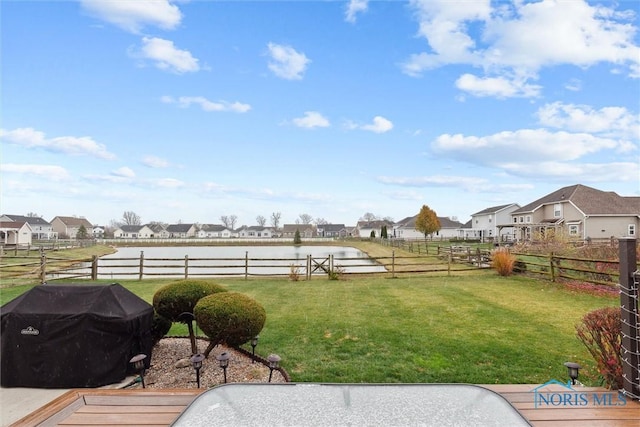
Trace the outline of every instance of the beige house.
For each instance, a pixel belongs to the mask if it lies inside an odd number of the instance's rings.
[[[0,222],[0,245],[30,245],[32,242],[32,237],[33,231],[31,227],[27,222],[15,221],[8,221],[4,222]]]
[[[123,225],[114,231],[114,238],[123,238],[144,239],[155,238],[155,232],[151,228],[146,225]]]
[[[284,224],[282,228],[282,232],[281,237],[286,238],[294,238],[296,230],[298,230],[301,238],[311,238],[317,236],[317,228],[312,224]]]
[[[88,237],[93,237],[93,226],[85,217],[73,217],[57,216],[50,221],[54,231],[57,233],[60,238],[75,239],[81,227],[85,228]]]
[[[515,238],[520,241],[531,240],[551,230],[556,233],[563,233],[573,239],[579,240],[606,239],[624,237],[636,237],[640,226],[640,197],[623,197],[614,192],[603,191],[583,185],[578,184],[562,188],[516,210],[511,213],[511,224],[500,224],[499,227],[513,227],[515,231]]]

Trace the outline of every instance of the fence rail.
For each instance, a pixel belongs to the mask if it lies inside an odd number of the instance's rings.
[[[357,257],[313,257],[309,255],[305,258],[260,258],[250,257],[248,253],[243,258],[192,258],[186,255],[181,258],[147,258],[142,251],[139,257],[96,257],[72,260],[53,257],[41,252],[39,256],[30,256],[12,257],[12,263],[0,264],[0,277],[3,282],[23,280],[37,280],[43,283],[49,281],[62,279],[81,278],[92,280],[104,279],[133,278],[141,280],[145,278],[184,278],[230,276],[247,278],[252,277],[292,277],[309,279],[313,276],[327,275],[330,279],[345,275],[390,275],[394,277],[411,274],[442,273],[449,275],[459,272],[488,268],[487,258],[476,251],[466,252],[456,252],[452,250],[448,252],[441,251],[438,258],[419,255],[411,256],[396,256],[393,250],[391,256],[363,258]]]
[[[553,255],[553,253],[547,254],[536,254],[512,252],[517,258],[516,264],[514,268],[515,272],[520,273],[527,273],[544,276],[552,281],[556,281],[560,279],[583,281],[601,285],[612,286],[616,286],[619,280],[619,268],[620,262],[617,260],[598,260],[583,258]]]

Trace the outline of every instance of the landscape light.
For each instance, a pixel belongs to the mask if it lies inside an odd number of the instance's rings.
[[[148,357],[144,354],[139,354],[137,355],[136,355],[130,359],[129,363],[133,365],[134,370],[138,372],[141,380],[142,388],[146,388],[144,380],[145,361],[144,360]]]
[[[281,361],[281,357],[276,354],[270,354],[267,359],[268,361],[270,372],[268,382],[271,382],[272,378],[273,371],[274,369],[278,369],[280,361]]]
[[[196,378],[197,388],[200,388],[200,375],[199,373],[202,366],[202,363],[205,358],[205,356],[199,353],[198,353],[191,356],[190,360],[194,369],[196,372]]]
[[[230,356],[228,352],[224,352],[215,357],[219,363],[219,366],[223,369],[224,379],[224,383],[227,383],[227,376],[226,371],[229,364],[229,360]]]
[[[259,337],[257,334],[251,341],[252,353],[252,363],[255,363],[255,349],[258,343]]]
[[[566,366],[568,370],[568,374],[571,380],[573,386],[574,385],[575,385],[579,375],[579,370],[581,367],[578,363],[570,362],[566,362],[565,361],[564,366]]]

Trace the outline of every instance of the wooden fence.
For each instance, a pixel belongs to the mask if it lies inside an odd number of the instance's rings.
[[[90,280],[107,279],[184,278],[232,276],[245,278],[267,276],[310,280],[312,276],[326,276],[333,279],[348,275],[386,275],[394,278],[402,275],[439,273],[449,275],[459,272],[489,268],[487,254],[483,255],[477,251],[457,250],[453,248],[449,251],[441,251],[438,258],[422,256],[396,256],[393,250],[391,256],[370,258],[329,256],[325,257],[287,258],[250,258],[248,251],[244,258],[192,258],[186,255],[182,258],[146,258],[142,250],[138,258],[96,257],[71,260],[49,256],[42,251],[39,256],[29,256],[11,257],[11,263],[0,264],[0,279],[3,285],[31,280],[43,283],[54,280],[67,279],[86,279]]]
[[[521,273],[532,274],[542,276],[552,281],[556,281],[559,279],[574,280],[592,283],[600,285],[615,286],[619,280],[619,261],[615,260],[598,260],[583,258],[553,255],[555,253],[545,254],[536,254],[512,252],[517,258],[514,270],[517,273]]]

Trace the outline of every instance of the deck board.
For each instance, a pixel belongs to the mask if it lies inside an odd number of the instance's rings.
[[[12,427],[90,426],[98,426],[102,427],[119,426],[168,427],[179,415],[204,389],[131,390],[77,389],[68,392],[12,425]],[[640,402],[627,400],[625,406],[569,406],[535,405],[534,389],[539,385],[500,385],[481,385],[501,395],[508,401],[535,427],[640,427]],[[601,388],[586,387],[577,389],[574,393],[586,393],[591,401],[591,394],[601,395],[612,392]],[[567,392],[561,387],[551,386],[544,391],[554,392],[558,391]]]

